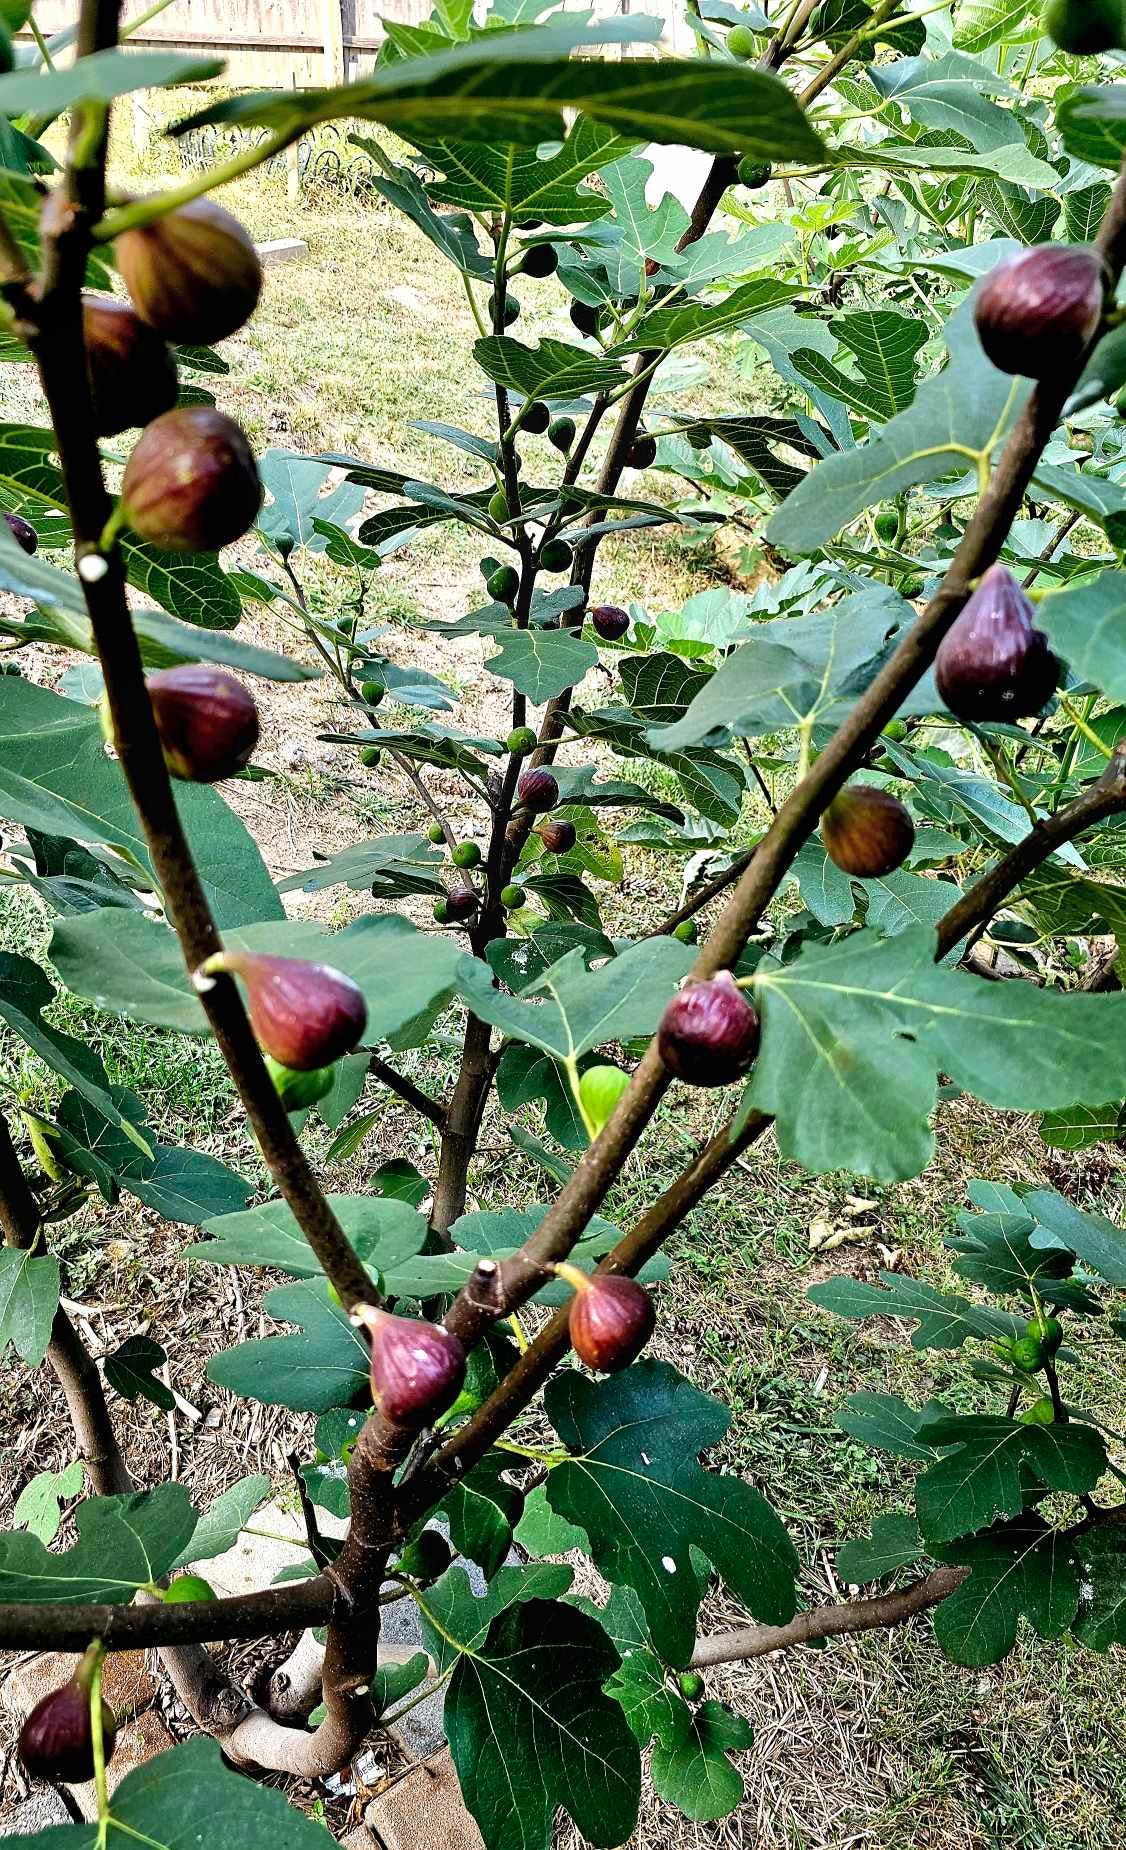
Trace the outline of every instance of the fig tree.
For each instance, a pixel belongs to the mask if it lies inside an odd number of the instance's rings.
[[[210,406],[179,407],[154,420],[143,432],[127,463],[121,490],[121,514],[139,538],[165,550],[180,553],[215,551],[241,537],[252,526],[263,501],[263,487],[247,437],[234,421]]]
[[[643,1349],[653,1331],[657,1315],[652,1301],[645,1289],[631,1278],[610,1273],[589,1276],[570,1263],[560,1263],[552,1269],[576,1291],[569,1311],[569,1332],[572,1345],[580,1360],[593,1370],[611,1373],[628,1367]]]
[[[1002,260],[983,280],[974,299],[974,321],[982,347],[993,365],[1004,372],[1044,381],[1072,371],[1093,338],[1103,317],[1108,275],[1103,258],[1093,246],[1047,244],[1025,250]]]
[[[845,786],[827,807],[821,819],[820,832],[825,849],[831,861],[843,871],[856,877],[868,879],[880,877],[900,867],[914,845],[915,826],[905,805],[891,793],[871,785],[858,783]]]
[[[140,318],[170,341],[192,345],[207,345],[223,339],[244,325],[256,309],[263,283],[262,267],[251,235],[231,213],[208,198],[199,198],[142,227],[124,232],[116,241],[113,256]]]
[[[730,1084],[748,1069],[757,1053],[760,1031],[758,1016],[727,970],[710,979],[688,985],[675,995],[665,1009],[658,1031],[658,1051],[669,1070],[687,1083],[704,1088]]]
[[[146,684],[166,765],[174,778],[210,784],[235,775],[247,766],[259,739],[259,717],[253,697],[234,676],[210,665],[188,663],[157,672],[147,677]]]
[[[225,950],[207,958],[196,975],[197,988],[207,988],[207,979],[221,973],[239,977],[246,986],[249,1022],[260,1046],[280,1064],[303,1073],[329,1065],[356,1046],[366,1028],[367,1011],[363,993],[350,977],[330,965],[246,950]]]
[[[1037,715],[1055,689],[1060,668],[1044,633],[1035,627],[1033,606],[1006,566],[991,566],[938,648],[935,665],[936,685],[947,710],[963,721],[1009,720]]]
[[[83,299],[83,330],[96,433],[107,438],[132,427],[146,425],[176,405],[178,394],[177,372],[172,353],[163,338],[127,305],[105,298],[88,296]]]

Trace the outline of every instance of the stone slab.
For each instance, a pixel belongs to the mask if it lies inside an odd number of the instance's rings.
[[[114,1754],[106,1770],[108,1792],[112,1794],[128,1774],[157,1755],[173,1747],[175,1743],[159,1716],[150,1709],[118,1730]],[[97,1805],[94,1784],[91,1780],[85,1784],[69,1786],[69,1790],[86,1818],[97,1818]]]
[[[385,1850],[416,1850],[420,1844],[441,1846],[441,1850],[484,1850],[484,1842],[473,1819],[465,1808],[449,1751],[444,1749],[416,1767],[393,1786],[370,1802],[364,1820]]]
[[[4,1809],[0,1819],[0,1839],[31,1835],[55,1825],[72,1823],[71,1816],[60,1796],[50,1788],[42,1787],[33,1792],[26,1801]],[[370,1850],[371,1842],[370,1836],[365,1832],[366,1850]]]
[[[259,257],[264,267],[270,267],[286,262],[308,258],[309,248],[307,241],[300,239],[292,238],[267,241],[256,246]]]
[[[43,1697],[69,1680],[80,1659],[78,1654],[45,1653],[20,1664],[11,1672],[3,1687],[3,1704],[10,1713],[22,1719]],[[118,1716],[131,1714],[147,1706],[155,1696],[155,1686],[149,1674],[144,1652],[108,1652],[103,1667],[103,1695]]]

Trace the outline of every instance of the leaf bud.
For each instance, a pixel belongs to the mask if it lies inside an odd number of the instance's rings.
[[[227,950],[209,957],[196,974],[196,988],[207,988],[207,979],[221,973],[240,977],[246,986],[249,1021],[260,1046],[280,1064],[303,1073],[331,1064],[358,1044],[366,1027],[367,1011],[363,993],[349,977],[334,967],[287,957],[241,950]]]
[[[658,1049],[665,1064],[673,1074],[692,1085],[711,1088],[730,1084],[749,1068],[757,1052],[760,1034],[759,1019],[728,971],[722,971],[712,979],[687,985],[674,996],[664,1011],[658,1031]]]
[[[261,262],[249,232],[231,213],[211,200],[200,197],[148,224],[122,233],[115,242],[114,256],[136,310],[145,322],[170,341],[192,345],[207,345],[225,338],[243,326],[257,306],[263,283]]]
[[[144,430],[129,459],[122,482],[121,507],[124,518],[139,538],[165,550],[185,553],[215,551],[241,537],[252,525],[262,504],[263,489],[256,462],[245,434],[233,420],[209,406],[180,407],[159,417]]]
[[[259,717],[253,697],[234,676],[210,665],[187,663],[147,676],[146,683],[166,764],[172,776],[186,781],[213,783],[237,774],[248,764],[259,738]]]

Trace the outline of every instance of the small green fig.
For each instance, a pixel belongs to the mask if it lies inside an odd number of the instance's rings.
[[[452,850],[451,859],[454,865],[463,869],[469,869],[479,865],[482,859],[480,846],[475,841],[462,841]]]
[[[572,563],[573,556],[571,547],[564,540],[554,539],[544,544],[538,559],[543,570],[556,575],[569,570]]]
[[[520,579],[518,571],[510,565],[500,565],[489,577],[486,582],[486,588],[491,598],[498,602],[512,604],[519,589]]]
[[[580,333],[592,337],[597,333],[599,321],[599,310],[594,306],[577,300],[572,302],[569,312],[572,323]]]
[[[1017,1415],[1019,1423],[1030,1425],[1049,1425],[1055,1423],[1055,1414],[1053,1404],[1050,1398],[1045,1396],[1040,1398]]]
[[[576,426],[574,420],[568,416],[562,416],[552,421],[547,432],[548,438],[554,447],[563,453],[567,453],[573,445],[576,434]]]
[[[689,945],[697,944],[699,937],[699,929],[694,919],[688,919],[680,922],[673,930],[672,935],[680,941]]]
[[[522,428],[531,435],[543,434],[548,430],[551,420],[550,410],[542,401],[533,401],[525,406],[521,420]]]
[[[678,1674],[678,1687],[681,1695],[687,1702],[697,1702],[702,1695],[705,1687],[704,1680],[697,1672],[685,1671]]]
[[[335,1077],[335,1066],[329,1065],[304,1071],[295,1070],[280,1063],[267,1053],[265,1063],[279,1097],[287,1112],[292,1113],[307,1109],[316,1104],[332,1090]]]
[[[579,1084],[579,1094],[586,1119],[590,1122],[593,1135],[597,1136],[605,1126],[630,1082],[630,1076],[615,1065],[602,1064],[589,1067],[582,1075]]]
[[[184,1574],[174,1579],[163,1593],[163,1602],[169,1604],[214,1602],[216,1598],[214,1590],[204,1578],[195,1574]]]
[[[754,56],[757,49],[756,36],[749,26],[737,24],[729,31],[726,41],[727,48],[733,57],[743,61]]]
[[[386,688],[383,682],[368,680],[361,685],[361,698],[367,706],[374,708],[380,705],[386,694]]]
[[[445,833],[442,824],[436,821],[429,826],[427,833],[428,839],[433,845],[442,845],[445,840]]]
[[[752,157],[744,156],[740,162],[737,172],[738,182],[749,190],[759,190],[768,184],[772,173],[772,168],[769,162],[756,160]]]
[[[874,525],[877,536],[885,542],[890,542],[895,540],[899,532],[900,521],[897,514],[889,510],[884,510],[876,515]]]
[[[1062,1344],[1064,1333],[1062,1324],[1059,1319],[1049,1314],[1040,1314],[1029,1319],[1026,1325],[1026,1335],[1040,1344],[1045,1354],[1050,1357],[1054,1355]]]
[[[1044,1367],[1045,1355],[1043,1344],[1038,1338],[1027,1335],[1013,1339],[1010,1345],[1010,1357],[1015,1367],[1027,1373],[1035,1373]]]
[[[511,754],[523,755],[534,749],[537,743],[537,735],[533,729],[525,726],[516,728],[509,734],[505,742],[506,750]]]
[[[505,910],[517,910],[525,904],[526,894],[524,887],[514,883],[505,886],[502,890],[500,896],[500,903]]]
[[[499,524],[507,521],[509,514],[507,497],[503,489],[497,489],[490,498],[488,504],[488,511],[492,519]]]
[[[378,747],[372,746],[362,747],[359,754],[360,763],[366,768],[377,768],[381,761],[381,753]]]

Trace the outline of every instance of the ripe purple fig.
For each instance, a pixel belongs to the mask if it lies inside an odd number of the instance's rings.
[[[614,1274],[588,1275],[569,1263],[560,1263],[552,1269],[576,1290],[569,1312],[569,1334],[574,1351],[589,1368],[605,1372],[618,1372],[634,1361],[651,1336],[656,1320],[655,1306],[645,1289],[631,1278]]]
[[[445,902],[449,918],[456,920],[466,920],[478,910],[479,898],[477,892],[470,884],[459,884],[448,889]]]
[[[626,634],[630,626],[630,617],[624,609],[611,605],[599,605],[591,608],[590,614],[595,631],[605,641],[617,641]]]
[[[183,664],[150,675],[146,682],[165,759],[171,775],[187,781],[210,783],[235,775],[248,764],[259,737],[259,718],[253,698],[233,675],[204,664]]]
[[[575,825],[566,819],[549,818],[542,823],[537,831],[544,848],[554,855],[564,855],[574,847],[576,838]]]
[[[519,803],[529,810],[538,813],[550,811],[559,800],[559,789],[557,781],[552,772],[542,766],[525,771],[518,780],[516,793]]]
[[[233,215],[209,199],[198,199],[143,227],[124,232],[115,242],[114,257],[139,316],[172,342],[207,345],[231,335],[247,321],[257,305],[263,282],[261,262],[249,233]]]
[[[83,299],[83,327],[96,430],[100,436],[109,437],[135,426],[145,426],[177,405],[178,385],[175,362],[166,342],[127,305],[105,298],[89,296]]]
[[[721,971],[714,978],[686,986],[674,996],[665,1009],[658,1031],[658,1050],[667,1068],[687,1083],[705,1088],[730,1084],[749,1068],[757,1052],[760,1031],[758,1017],[728,971]]]
[[[139,538],[167,551],[187,553],[215,551],[241,537],[254,522],[263,500],[263,488],[254,457],[244,432],[233,420],[209,406],[175,408],[158,418],[144,430],[129,459],[121,488],[121,513]]]
[[[950,712],[964,721],[1013,720],[1038,714],[1056,687],[1060,668],[1044,633],[1034,626],[1034,607],[1006,568],[996,564],[988,570],[939,647],[934,668],[939,695]]]
[[[331,1064],[356,1046],[366,1027],[367,1011],[362,991],[347,975],[330,966],[282,956],[229,949],[209,957],[196,973],[196,987],[202,991],[210,986],[209,979],[221,973],[242,977],[247,991],[247,1011],[253,1032],[263,1050],[282,1065],[302,1073]]]
[[[457,1399],[465,1377],[466,1359],[461,1341],[443,1326],[395,1315],[367,1306],[357,1306],[352,1313],[353,1321],[367,1329],[371,1339],[371,1386],[374,1403],[388,1420],[400,1425],[420,1427],[431,1422]]]
[[[23,517],[10,513],[5,513],[4,518],[12,535],[21,549],[30,555],[38,550],[38,536],[34,527]]]
[[[914,842],[915,830],[911,816],[904,804],[889,792],[868,784],[846,785],[828,806],[821,819],[821,835],[826,852],[833,863],[848,874],[861,878],[871,879],[890,873],[903,864]]]
[[[997,369],[1037,380],[1048,380],[1073,369],[1095,335],[1103,315],[1108,275],[1102,255],[1093,247],[1049,244],[1034,247],[1003,260],[986,277],[977,292],[974,307],[974,322],[984,351]]]
[[[92,1647],[79,1663],[71,1680],[43,1697],[25,1718],[19,1734],[18,1751],[27,1773],[57,1783],[83,1783],[93,1778],[95,1772],[90,1690],[99,1647]],[[103,1757],[108,1764],[115,1746],[116,1719],[108,1704],[102,1701]]]

